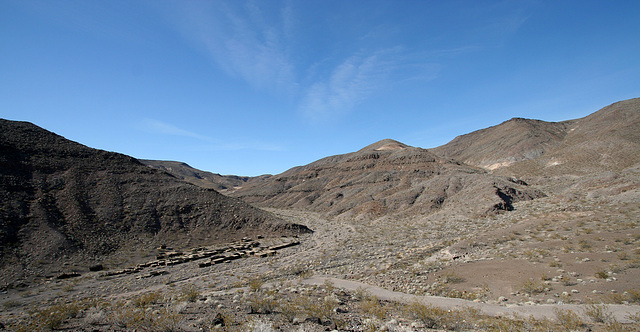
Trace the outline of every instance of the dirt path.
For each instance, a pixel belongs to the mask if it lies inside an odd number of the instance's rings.
[[[585,318],[584,311],[587,305],[558,304],[540,305],[509,305],[505,306],[497,304],[475,302],[461,299],[432,296],[420,296],[397,292],[355,281],[322,276],[315,276],[301,280],[302,283],[310,285],[321,285],[328,281],[336,287],[352,291],[362,288],[382,300],[393,301],[407,303],[418,301],[423,303],[451,309],[467,307],[475,308],[488,315],[497,316],[512,316],[514,314],[527,317],[532,316],[538,319],[546,318],[555,319],[554,309],[571,310]],[[627,305],[609,304],[605,307],[620,323],[629,323],[633,322],[627,317],[630,315],[636,315],[640,314],[640,306],[636,305]]]

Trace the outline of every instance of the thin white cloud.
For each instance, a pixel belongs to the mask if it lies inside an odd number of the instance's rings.
[[[174,9],[183,15],[178,15],[176,23],[187,38],[206,51],[211,60],[228,75],[245,81],[257,90],[272,92],[295,101],[297,111],[312,122],[322,122],[355,110],[357,106],[383,88],[405,81],[427,81],[436,79],[441,67],[433,62],[435,58],[452,56],[456,54],[473,51],[474,46],[446,49],[425,56],[424,51],[409,50],[396,46],[383,45],[379,48],[362,48],[355,53],[338,56],[333,52],[318,55],[318,60],[309,65],[293,61],[299,58],[293,45],[307,36],[299,36],[300,22],[291,3],[286,2],[274,11],[262,2],[249,2],[245,3],[217,1],[213,2],[189,2],[187,6],[180,5]],[[387,36],[394,29],[383,26],[370,33],[365,39],[383,33]]]
[[[245,150],[268,151],[283,151],[286,149],[279,145],[267,142],[263,142],[248,140],[245,138],[237,138],[236,141],[231,142],[219,140],[214,138],[192,132],[162,121],[147,118],[142,121],[143,127],[148,131],[157,134],[193,138],[206,143],[203,145],[199,145],[191,146],[191,149],[198,151],[232,151]]]
[[[300,104],[300,109],[305,116],[315,122],[322,122],[351,111],[365,100],[381,90],[392,87],[398,83],[406,81],[427,81],[435,79],[440,69],[438,64],[428,62],[406,52],[400,48],[382,50],[363,56],[352,56],[345,60],[334,68],[328,78],[319,80],[314,83],[305,91]]]
[[[248,142],[231,142],[198,146],[194,147],[194,150],[201,151],[238,151],[242,150],[265,151],[275,152],[278,151],[284,151],[287,149],[282,146],[265,142],[246,141]]]
[[[180,26],[186,33],[187,37],[205,49],[213,61],[229,75],[244,80],[256,89],[267,90],[278,93],[290,93],[295,81],[294,66],[289,59],[286,38],[292,34],[292,12],[287,6],[282,11],[276,22],[270,22],[259,6],[253,3],[247,3],[239,9],[221,2],[215,2],[215,6],[212,7],[205,3],[194,3],[192,7],[186,11],[186,19],[180,21]]]
[[[167,135],[187,137],[195,138],[201,140],[208,141],[212,141],[212,138],[192,132],[164,122],[153,119],[144,119],[143,122],[144,127],[152,132],[160,134]]]
[[[335,68],[332,72],[329,78],[325,81],[316,82],[308,88],[301,103],[301,108],[305,115],[311,119],[317,121],[326,119],[349,110],[366,98],[383,85],[387,75],[388,69],[378,55],[373,55],[364,57],[354,56],[347,59]]]

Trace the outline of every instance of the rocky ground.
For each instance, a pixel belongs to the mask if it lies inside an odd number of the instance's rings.
[[[435,214],[427,218],[362,220],[333,220],[316,213],[293,210],[270,210],[284,219],[306,225],[316,232],[296,238],[258,239],[263,248],[296,241],[300,244],[278,250],[274,255],[248,256],[205,267],[198,267],[212,258],[194,259],[177,265],[148,267],[137,273],[108,276],[109,272],[124,268],[126,257],[106,264],[107,271],[81,272],[81,276],[67,279],[51,278],[29,286],[6,289],[0,296],[0,323],[9,330],[58,329],[96,331],[127,330],[326,331],[426,331],[430,330],[543,331],[553,330],[640,331],[640,205],[628,200],[588,196],[578,197],[562,195],[558,185],[547,190],[549,197],[515,204],[515,210],[475,219],[448,219]]]

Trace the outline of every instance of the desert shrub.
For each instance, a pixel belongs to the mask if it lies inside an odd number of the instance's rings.
[[[591,245],[588,241],[584,240],[580,240],[578,243],[578,244],[580,248],[586,251],[590,251],[591,249]]]
[[[338,301],[335,299],[330,297],[326,297],[323,299],[312,299],[308,297],[302,297],[298,299],[302,300],[298,303],[303,312],[310,317],[315,317],[321,319],[331,319],[334,314],[334,309],[336,309],[338,305]]]
[[[552,261],[547,264],[551,267],[561,267],[563,266],[561,262],[556,261]]]
[[[314,275],[314,271],[312,270],[307,269],[297,274],[300,278],[304,278],[303,279],[312,277]]]
[[[333,292],[331,291],[335,290],[335,286],[333,282],[329,279],[325,279],[324,283],[323,284],[324,288],[329,292]]]
[[[179,299],[185,301],[190,302],[194,302],[199,298],[200,294],[199,290],[196,285],[192,284],[187,284],[182,287],[180,293]]]
[[[604,329],[605,332],[625,332],[629,331],[629,328],[623,324],[614,319],[612,319],[605,324]]]
[[[453,272],[447,272],[440,277],[440,281],[443,283],[448,284],[454,284],[461,283],[465,281],[465,279],[457,275]]]
[[[15,300],[8,300],[4,302],[3,301],[2,306],[5,310],[17,307],[20,305],[20,302]]]
[[[134,297],[132,301],[133,305],[139,308],[144,309],[153,304],[158,303],[164,300],[164,297],[162,293],[158,292],[151,292],[143,294],[142,294],[136,297]]]
[[[518,332],[522,331],[523,332],[527,331],[524,321],[505,318],[499,319],[493,319],[482,321],[480,325],[482,328],[482,330],[493,332]]]
[[[263,286],[264,282],[261,278],[257,277],[253,277],[255,278],[251,278],[248,282],[249,289],[254,292],[258,291]]]
[[[434,329],[461,330],[472,329],[476,327],[481,317],[478,310],[473,308],[453,309],[450,310],[428,304],[424,304],[417,301],[405,305],[404,311],[407,315],[424,323],[427,328]]]
[[[574,311],[570,310],[561,309],[555,308],[554,313],[559,325],[563,327],[565,330],[570,331],[576,330],[583,326],[584,324],[578,315]]]
[[[86,324],[91,325],[97,325],[102,324],[106,321],[107,317],[106,313],[103,309],[96,307],[91,307],[85,312],[84,319],[83,319]]]
[[[636,313],[634,314],[628,314],[625,318],[631,321],[636,323],[640,323],[640,313]]]
[[[81,304],[74,302],[66,304],[58,304],[47,308],[34,310],[31,313],[30,321],[26,326],[22,327],[26,330],[52,330],[59,329],[65,321],[76,316],[82,309]]]
[[[523,321],[524,325],[524,330],[527,331],[545,332],[550,331],[557,331],[558,329],[557,325],[548,318],[537,319],[531,316]]]
[[[607,279],[608,277],[608,272],[604,270],[600,270],[595,273],[595,277],[599,279]]]
[[[535,250],[527,250],[523,251],[523,254],[526,259],[533,262],[541,262],[539,253]]]
[[[278,305],[278,309],[283,316],[290,322],[292,322],[296,316],[300,313],[300,310],[297,304],[295,299],[291,299],[293,300],[285,301],[281,301]]]
[[[561,283],[565,286],[572,286],[576,284],[571,277],[567,276],[563,276],[561,280]]]
[[[448,313],[445,309],[431,305],[424,304],[416,301],[405,306],[405,312],[410,316],[415,319],[419,320],[426,325],[426,327],[431,329],[438,328],[442,328],[445,324],[446,317]]]
[[[611,313],[608,310],[606,304],[590,303],[585,306],[584,310],[584,314],[591,319],[594,323],[605,323],[611,321],[613,317]]]
[[[629,302],[634,303],[640,303],[640,289],[631,289],[627,291]]]
[[[147,316],[148,312],[137,307],[124,306],[126,307],[121,307],[117,310],[111,313],[108,319],[110,324],[123,328],[131,328],[142,327],[148,325],[149,318]]]
[[[295,297],[285,300],[281,298],[277,303],[277,307],[281,314],[291,322],[298,314],[300,314],[320,319],[333,319],[335,310],[338,306],[339,301],[332,297],[328,296],[322,299],[301,295],[296,295]]]
[[[370,297],[372,297],[371,296],[370,292],[366,289],[362,287],[358,287],[353,295],[356,300],[358,301],[362,301]]]
[[[614,293],[606,296],[605,297],[607,303],[623,304],[626,300],[626,297],[622,294],[618,293]]]
[[[306,267],[306,266],[299,264],[297,265],[292,265],[287,267],[282,270],[283,275],[294,275],[304,279],[313,276],[314,272]]]
[[[386,317],[387,310],[382,304],[378,298],[374,296],[369,297],[360,302],[360,307],[364,313],[372,317],[382,320]]]
[[[110,318],[111,323],[119,327],[129,329],[154,331],[163,332],[175,331],[180,329],[180,323],[182,319],[180,314],[167,307],[162,308],[153,311],[144,309],[137,307],[124,306],[113,312]]]
[[[269,292],[257,292],[259,293],[254,293],[248,297],[248,303],[253,313],[270,314],[274,312],[278,307],[278,301],[275,297],[275,295]]]
[[[530,295],[537,294],[544,292],[545,286],[541,281],[538,281],[530,278],[524,282],[521,288],[522,291]]]
[[[253,321],[252,321],[247,324],[248,330],[248,331],[255,332],[271,332],[275,331],[270,323],[262,321],[263,320],[255,320]]]

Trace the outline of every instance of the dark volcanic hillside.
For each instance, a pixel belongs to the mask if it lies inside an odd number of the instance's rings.
[[[471,165],[492,169],[505,168],[499,171],[521,176],[540,175],[583,175],[606,171],[618,171],[640,164],[640,97],[615,103],[600,110],[584,118],[556,123],[522,119],[513,119],[496,126],[460,136],[446,145],[430,150],[437,155],[454,158]]]
[[[307,209],[334,215],[373,218],[384,215],[399,214],[406,216],[422,215],[441,210],[450,211],[451,215],[479,215],[502,209],[511,209],[513,202],[543,196],[541,192],[529,188],[523,183],[500,177],[491,176],[482,170],[463,165],[452,160],[440,158],[426,150],[405,145],[394,140],[383,140],[353,153],[328,157],[304,166],[293,168],[281,174],[264,179],[250,181],[247,186],[228,194],[262,206]]]
[[[242,201],[224,196],[214,190],[201,188],[184,182],[165,172],[153,169],[128,156],[89,148],[42,129],[30,123],[0,120],[0,199],[2,203],[0,210],[0,282],[40,276],[55,272],[63,263],[96,262],[113,253],[135,249],[139,251],[148,250],[160,244],[181,246],[227,241],[256,233],[268,235],[295,234],[309,231],[306,227],[287,223],[266,212],[249,206]]]

